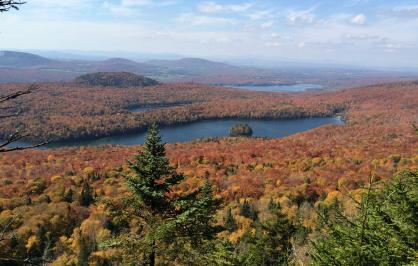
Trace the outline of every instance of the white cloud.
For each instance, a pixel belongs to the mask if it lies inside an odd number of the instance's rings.
[[[278,47],[282,46],[282,44],[278,42],[267,42],[265,45],[268,47]]]
[[[357,34],[352,34],[348,33],[350,34],[344,34],[343,37],[344,39],[352,41],[383,41],[387,39],[387,38],[377,35],[373,35],[365,33]]]
[[[125,7],[135,7],[148,5],[153,4],[153,1],[151,0],[122,0],[120,6]]]
[[[186,13],[179,15],[176,19],[176,21],[183,24],[195,26],[206,25],[231,25],[236,24],[236,21],[232,19],[220,17],[206,16],[198,15],[191,13]]]
[[[269,29],[273,27],[275,23],[273,22],[275,21],[267,21],[269,22],[262,23],[260,26],[261,29]]]
[[[418,67],[418,35],[414,33],[418,27],[418,5],[401,6],[392,2],[392,9],[377,6],[373,9],[350,9],[343,5],[339,6],[345,13],[333,13],[334,8],[328,10],[323,3],[313,6],[299,4],[296,10],[281,1],[273,1],[269,4],[263,1],[245,0],[229,4],[230,1],[212,0],[191,1],[173,0],[31,0],[18,12],[11,12],[4,15],[0,24],[0,46],[4,49],[53,49],[114,50],[157,52],[190,53],[203,57],[209,54],[222,55],[243,55],[282,56],[292,58],[319,58],[328,57],[324,51],[334,51],[327,59],[338,58],[342,61],[370,64],[403,65],[414,65]],[[131,16],[142,15],[132,19],[110,16],[109,12],[122,16]],[[184,3],[196,3],[194,12]],[[173,7],[163,8],[165,5],[178,5]]]
[[[171,5],[177,3],[174,1],[158,1],[158,2],[154,0],[121,0],[118,5],[107,1],[103,2],[103,7],[113,13],[120,16],[131,16],[136,15],[139,13],[139,9],[140,7],[151,6],[166,6]]]
[[[272,16],[272,11],[270,10],[263,10],[259,11],[256,11],[252,13],[251,13],[247,16],[252,20],[258,20],[262,19],[271,18]]]
[[[64,1],[48,0],[39,0],[35,1],[32,1],[26,4],[41,7],[45,7],[53,9],[54,8],[75,8],[88,5],[88,4],[92,2],[88,0],[68,0]]]
[[[358,25],[365,25],[367,20],[367,17],[363,14],[359,14],[355,16],[349,21],[353,24]]]
[[[236,13],[243,12],[249,9],[252,5],[248,3],[232,5],[224,5],[213,2],[206,2],[198,5],[198,10],[203,13],[209,13],[211,14],[216,13],[229,12]]]
[[[130,7],[122,5],[123,4],[118,5],[107,2],[104,2],[103,5],[104,8],[112,13],[116,15],[123,16],[130,16],[134,14],[135,13],[134,10]]]
[[[288,24],[293,25],[302,25],[311,24],[315,22],[315,16],[313,13],[313,8],[307,10],[291,11],[288,13],[287,18]]]
[[[400,6],[396,7],[391,10],[384,12],[392,16],[403,18],[418,18],[418,5],[413,5],[411,6]]]

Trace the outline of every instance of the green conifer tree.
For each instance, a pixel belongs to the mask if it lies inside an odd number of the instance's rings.
[[[80,205],[83,206],[87,207],[92,203],[94,202],[93,191],[91,187],[87,181],[84,181],[80,196]]]
[[[257,233],[254,235],[250,234],[242,241],[246,242],[240,244],[246,248],[240,255],[241,265],[263,265],[267,266],[272,265],[286,265],[290,256],[292,248],[291,240],[296,228],[282,211],[280,205],[272,202],[270,206],[270,219],[263,222],[259,222],[257,226]]]
[[[418,171],[401,173],[388,183],[384,185],[383,189],[376,189],[379,184],[371,179],[367,188],[359,202],[354,197],[350,197],[357,206],[358,211],[357,215],[348,215],[337,201],[332,205],[319,212],[319,225],[318,236],[312,243],[312,257],[314,265],[401,265],[417,263],[418,245]]]
[[[256,221],[258,218],[258,213],[254,205],[251,204],[246,201],[248,200],[245,200],[243,204],[240,207],[240,215],[253,220],[254,221]]]
[[[63,197],[63,198],[66,202],[71,203],[73,200],[73,191],[70,187],[69,189],[65,190]]]
[[[221,266],[236,266],[240,265],[239,259],[236,253],[235,252],[235,248],[233,244],[229,241],[225,239],[222,239],[216,243],[216,245],[212,253],[210,254],[209,254],[207,263],[208,265]]]
[[[212,187],[207,179],[202,187],[195,191],[187,193],[174,193],[175,186],[185,179],[184,175],[176,172],[171,166],[166,154],[165,145],[162,141],[157,125],[152,125],[148,131],[144,147],[135,158],[135,162],[128,162],[133,174],[126,176],[126,183],[132,194],[124,199],[123,206],[120,206],[121,212],[114,214],[126,216],[129,220],[136,219],[140,225],[136,234],[128,233],[123,234],[104,245],[107,246],[118,247],[123,250],[125,262],[142,261],[142,265],[155,265],[157,261],[162,262],[166,261],[181,263],[182,259],[188,260],[187,254],[190,250],[194,252],[208,240],[212,239],[219,230],[218,226],[214,226],[214,215],[220,205],[220,201],[213,196]]]
[[[237,228],[236,222],[232,214],[232,211],[230,207],[227,211],[226,215],[224,219],[224,225],[225,229],[226,229],[231,232],[235,231]]]

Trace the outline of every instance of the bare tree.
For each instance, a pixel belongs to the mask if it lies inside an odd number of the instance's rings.
[[[10,10],[10,9],[14,9],[18,10],[20,5],[24,4],[25,2],[20,1],[8,0],[0,0],[0,12],[6,12]]]
[[[11,106],[7,104],[11,102],[15,99],[33,92],[38,88],[36,85],[32,84],[26,90],[22,90],[7,94],[0,97],[0,120],[8,119],[16,117],[21,114],[21,110],[17,110]],[[39,147],[48,143],[46,142],[34,145],[23,147],[15,146],[17,147],[10,147],[10,145],[29,136],[29,135],[16,128],[16,131],[7,137],[0,145],[0,153],[2,153]]]

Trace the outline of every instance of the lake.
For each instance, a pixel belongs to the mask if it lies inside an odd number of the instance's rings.
[[[302,119],[270,120],[240,119],[207,120],[174,126],[161,127],[161,132],[163,136],[163,141],[168,143],[185,142],[203,138],[228,136],[230,128],[237,123],[248,123],[253,130],[255,137],[261,137],[278,138],[287,136],[296,133],[319,127],[323,125],[330,124],[340,125],[344,123],[339,118],[306,118]],[[120,145],[138,145],[144,143],[145,132],[108,137],[89,140],[54,143],[42,148],[53,148],[111,144]],[[20,146],[25,143],[19,143]]]
[[[246,85],[242,86],[236,85],[225,85],[225,87],[244,89],[253,91],[268,92],[302,92],[310,90],[316,90],[324,88],[320,85],[314,84],[294,84],[292,85]]]

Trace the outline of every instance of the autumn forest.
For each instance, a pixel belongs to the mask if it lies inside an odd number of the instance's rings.
[[[219,63],[210,68],[207,61],[192,60],[199,79],[184,70],[191,60],[169,61],[155,61],[146,66],[152,77],[137,74],[140,65],[118,59],[112,61],[112,71],[87,72],[75,79],[42,80],[38,83],[0,82],[0,265],[98,266],[103,265],[212,265],[216,266],[295,265],[416,265],[418,258],[418,83],[409,73],[403,76],[396,72],[387,79],[372,76],[355,79],[320,76],[326,84],[353,84],[345,87],[310,89],[299,92],[285,91],[258,91],[218,85],[227,80],[238,80],[237,85],[253,85],[258,76],[268,71],[255,68],[245,70]],[[324,125],[278,138],[259,136],[253,138],[253,129],[248,124],[236,124],[221,137],[196,138],[191,141],[165,143],[162,129],[205,121],[223,121],[227,119],[250,119],[258,121],[298,121],[302,119],[338,118],[341,123]],[[0,74],[12,71],[15,76],[45,70],[71,76],[76,74],[67,68],[69,61],[50,61],[40,57],[8,53],[17,57],[0,59]],[[147,133],[143,145],[80,145],[52,148],[50,144],[89,140],[115,136],[122,137],[141,132]],[[19,1],[0,1],[0,16],[17,11],[27,4]],[[288,80],[266,75],[259,78],[262,82],[282,86]],[[170,79],[160,75],[171,66],[181,78]],[[70,67],[97,68],[96,64],[74,61]],[[128,74],[119,64],[126,64],[137,71]],[[238,7],[226,5],[224,12],[232,12]],[[152,72],[157,63],[166,67]]]

